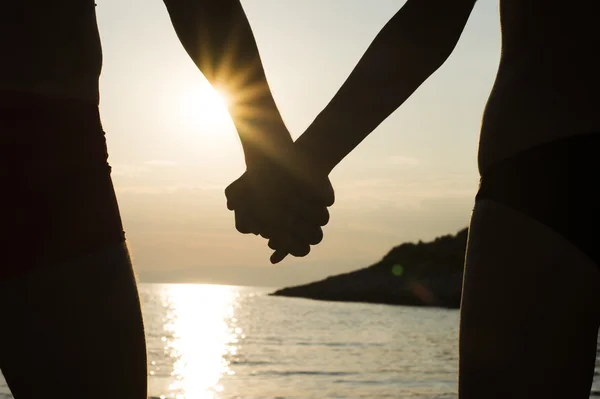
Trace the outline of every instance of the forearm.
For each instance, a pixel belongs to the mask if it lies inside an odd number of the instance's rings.
[[[278,110],[268,85],[254,36],[244,11],[239,0],[164,0],[175,30],[186,51],[212,86],[223,92],[229,100],[228,108],[241,140],[248,166],[262,161],[266,157],[273,158],[282,146],[289,146],[292,141]]]
[[[385,119],[393,112],[432,74],[444,63],[455,47],[474,4],[476,0],[409,0],[405,5],[386,25],[377,36],[343,85],[331,101],[300,138],[296,142],[297,148],[308,155],[317,168],[327,174]]]

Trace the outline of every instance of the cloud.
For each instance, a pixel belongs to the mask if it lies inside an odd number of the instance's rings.
[[[178,164],[178,162],[169,160],[152,160],[144,162],[145,165],[160,167],[166,167],[173,166]]]
[[[420,160],[416,158],[412,157],[399,155],[394,155],[396,156],[390,156],[388,159],[388,163],[392,164],[393,165],[404,165],[415,166],[420,164]]]
[[[208,192],[213,191],[217,191],[220,195],[224,189],[223,185],[207,183],[205,184],[185,184],[163,185],[127,185],[119,186],[118,189],[119,193],[148,194],[166,194],[170,195],[174,194],[185,195],[197,195],[199,194],[204,195]]]
[[[432,174],[419,174],[421,175],[404,177],[400,176],[382,177],[358,179],[334,186],[338,199],[370,201],[374,203],[379,204],[389,201],[406,204],[411,202],[418,201],[433,197],[474,197],[478,187],[476,179],[472,179],[467,175],[458,175],[436,176]]]
[[[112,173],[111,171],[112,176],[117,176],[134,177],[139,176],[148,172],[149,172],[149,168],[141,165],[134,165],[116,164],[112,164]]]
[[[151,168],[156,167],[169,167],[173,166],[178,165],[178,162],[169,160],[151,160],[143,162],[142,164],[127,164],[111,163],[113,176],[136,177],[150,172]]]

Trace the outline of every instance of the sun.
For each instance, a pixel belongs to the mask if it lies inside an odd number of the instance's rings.
[[[206,136],[216,136],[221,135],[226,131],[231,129],[232,123],[227,107],[228,99],[226,94],[218,91],[209,86],[204,86],[189,90],[182,98],[182,109],[185,124],[196,133]]]

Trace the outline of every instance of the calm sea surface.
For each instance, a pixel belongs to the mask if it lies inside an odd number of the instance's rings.
[[[375,305],[320,302],[267,296],[268,289],[240,287],[201,285],[154,285],[142,284],[140,288],[143,302],[150,364],[149,393],[154,397],[182,399],[201,399],[392,398],[456,398],[458,311]],[[0,399],[12,398],[4,381],[0,378]],[[600,391],[600,378],[596,378],[594,389]]]

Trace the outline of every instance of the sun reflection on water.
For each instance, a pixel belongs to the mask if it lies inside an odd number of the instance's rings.
[[[239,293],[234,287],[206,285],[172,285],[164,288],[161,299],[165,307],[169,310],[163,327],[164,335],[161,339],[165,344],[165,354],[172,359],[172,382],[169,387],[169,396],[178,399],[217,399],[223,388],[219,383],[223,375],[234,373],[229,368],[228,358],[236,353],[241,330],[235,327],[235,307]]]

